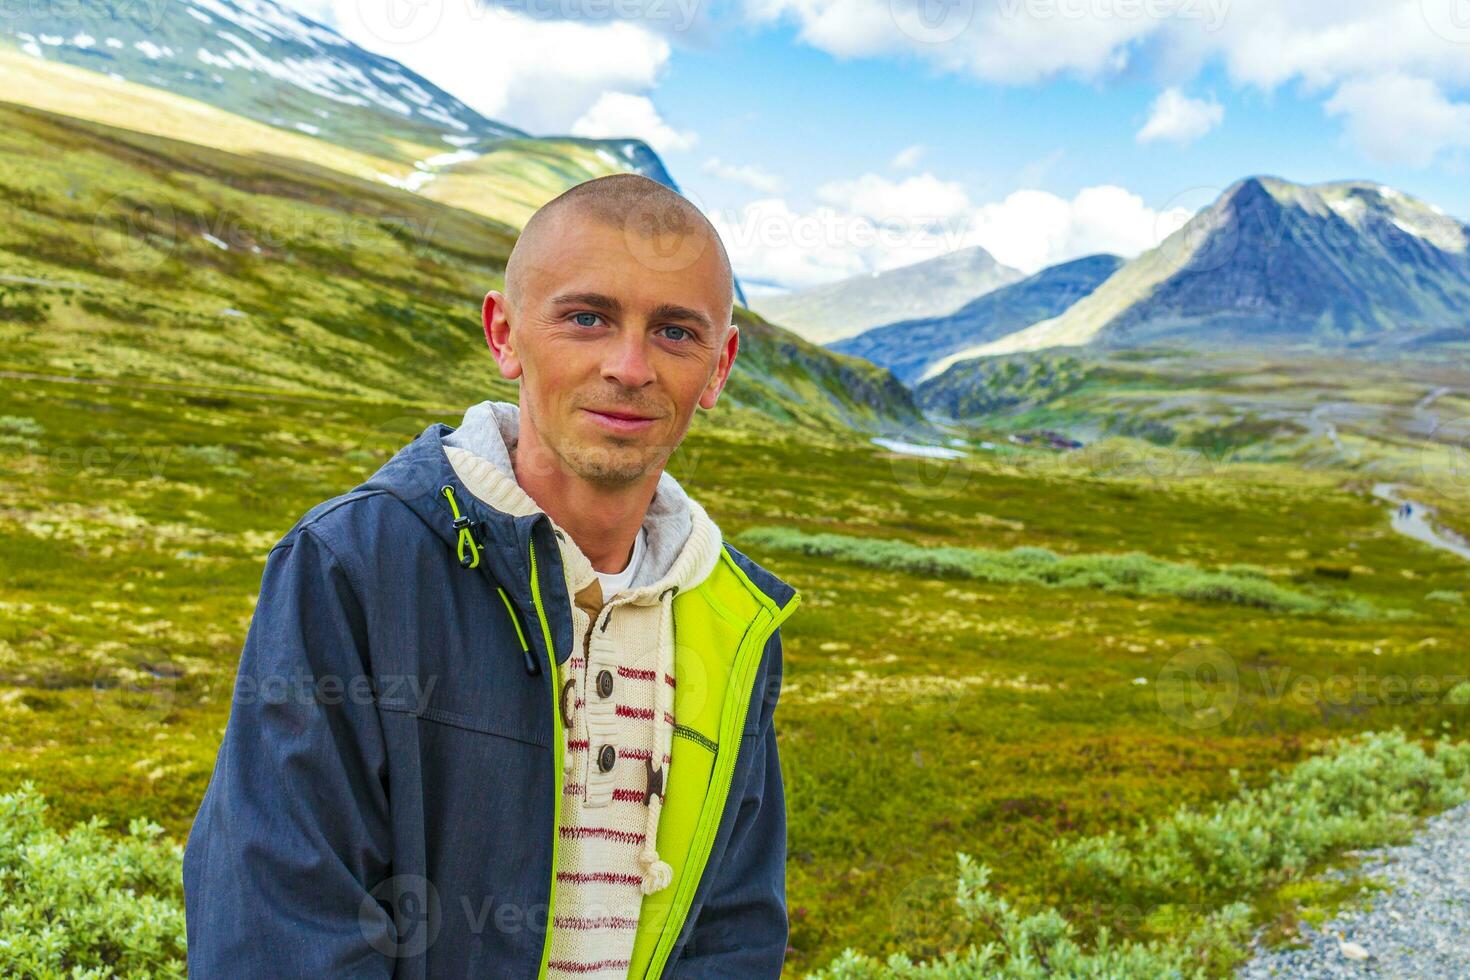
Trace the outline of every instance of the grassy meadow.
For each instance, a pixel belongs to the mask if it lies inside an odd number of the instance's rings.
[[[1100,833],[1233,793],[1233,771],[1248,782],[1305,757],[1317,737],[1398,725],[1415,735],[1468,734],[1470,711],[1445,697],[1467,671],[1463,645],[1468,608],[1443,596],[1470,594],[1470,565],[1391,533],[1385,504],[1366,498],[1350,475],[1254,465],[1198,478],[1102,476],[1079,459],[1034,452],[949,462],[915,459],[780,428],[723,430],[717,413],[701,417],[670,469],[708,507],[727,535],[804,592],[804,607],[785,629],[787,670],[778,717],[790,816],[791,974],[822,966],[845,947],[921,954],[963,944],[944,902],[952,892],[956,850],[992,865],[995,887],[1016,902],[1057,904],[1131,935],[1149,936],[1148,914],[1053,874],[1051,840]],[[7,545],[0,656],[0,792],[33,779],[59,827],[100,813],[114,828],[143,815],[182,841],[209,776],[266,550],[306,507],[355,483],[427,423],[459,416],[444,406],[248,392],[191,385],[74,382],[14,377],[0,396],[0,532]],[[767,528],[904,542],[918,548],[1045,548],[1065,557],[1139,551],[1161,561],[1252,578],[1325,603],[1317,612],[1114,590],[1094,584],[1008,583],[754,545]]]

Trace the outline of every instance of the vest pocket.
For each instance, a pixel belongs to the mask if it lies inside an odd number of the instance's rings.
[[[672,733],[674,737],[683,738],[702,746],[712,754],[717,753],[718,743],[692,727],[675,724]]]

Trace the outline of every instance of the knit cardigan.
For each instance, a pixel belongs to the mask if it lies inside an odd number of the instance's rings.
[[[553,521],[573,608],[575,646],[561,676],[560,704],[564,725],[564,779],[556,873],[557,898],[548,969],[550,975],[606,979],[625,977],[636,934],[642,897],[668,886],[673,871],[657,854],[656,841],[674,729],[675,646],[672,603],[677,592],[698,586],[713,571],[723,544],[719,528],[665,470],[643,521],[646,554],[630,588],[605,598],[596,571],[568,533]],[[511,461],[519,431],[519,406],[504,402],[484,402],[469,409],[460,428],[445,439],[448,459],[468,491],[490,506],[518,517],[544,511],[516,482]]]

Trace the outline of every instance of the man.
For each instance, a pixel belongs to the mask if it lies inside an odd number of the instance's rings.
[[[713,410],[738,350],[729,260],[715,230],[690,202],[654,181],[624,173],[579,184],[544,206],[526,225],[507,263],[504,292],[490,291],[482,307],[486,340],[504,377],[520,380],[518,403],[487,402],[471,407],[458,428],[433,424],[357,489],[311,508],[269,554],[218,760],[186,846],[184,876],[191,977],[432,977],[777,978],[787,943],[784,798],[773,716],[782,674],[780,627],[801,596],[725,542],[717,526],[664,468],[698,408]]]

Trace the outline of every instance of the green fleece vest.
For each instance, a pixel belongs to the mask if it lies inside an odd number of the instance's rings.
[[[675,717],[678,723],[672,742],[666,794],[657,832],[657,850],[674,871],[671,885],[642,899],[638,928],[627,976],[632,980],[653,980],[661,975],[686,920],[695,892],[704,873],[728,797],[757,669],[767,640],[801,602],[798,592],[782,607],[763,594],[722,547],[720,559],[704,583],[673,598],[675,638]],[[539,977],[546,977],[556,893],[554,874]],[[555,773],[562,770],[562,735],[559,709],[553,705]],[[543,630],[549,632],[538,589],[532,589]],[[560,795],[553,820],[560,824]],[[556,847],[553,843],[552,867],[556,867]]]

